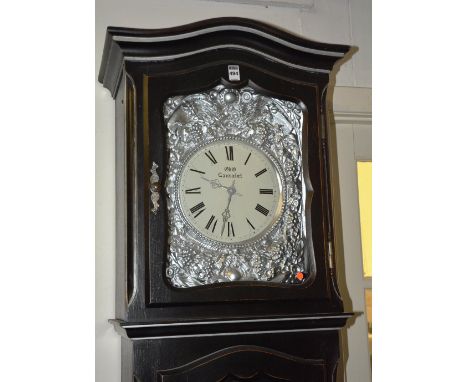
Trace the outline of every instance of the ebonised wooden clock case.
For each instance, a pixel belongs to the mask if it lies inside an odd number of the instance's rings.
[[[344,313],[335,274],[333,218],[330,189],[328,136],[325,102],[330,73],[336,62],[348,52],[348,46],[308,41],[259,22],[237,18],[218,18],[175,28],[150,30],[108,27],[99,79],[116,100],[116,176],[117,264],[115,329],[122,335],[122,381],[334,381],[339,355],[339,331],[351,315]],[[313,244],[314,275],[297,284],[245,281],[204,285],[187,288],[175,288],[167,279],[168,229],[168,200],[164,191],[169,159],[164,103],[172,97],[210,91],[217,86],[237,90],[248,87],[263,95],[297,103],[303,111],[303,152],[305,177],[313,189],[313,196],[304,211],[310,226],[307,232]],[[236,65],[240,76],[233,81],[227,68]],[[157,213],[152,213],[154,192],[159,194]],[[153,163],[157,169],[157,182],[152,177]]]

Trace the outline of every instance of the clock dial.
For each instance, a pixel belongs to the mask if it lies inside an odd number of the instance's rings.
[[[210,239],[223,243],[240,244],[258,239],[272,228],[280,216],[283,206],[283,200],[281,179],[275,165],[264,152],[255,146],[240,140],[232,139],[213,141],[196,151],[187,161],[182,169],[178,185],[180,208],[187,221],[202,235]]]

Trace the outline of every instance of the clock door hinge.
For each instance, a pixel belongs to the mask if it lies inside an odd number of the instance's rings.
[[[334,265],[333,256],[334,255],[333,250],[333,245],[332,241],[328,241],[328,262],[329,268],[334,269]]]

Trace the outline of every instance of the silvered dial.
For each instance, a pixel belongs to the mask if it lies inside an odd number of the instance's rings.
[[[279,218],[283,207],[283,200],[281,180],[279,173],[271,159],[260,149],[244,141],[235,139],[225,139],[212,142],[199,149],[189,157],[182,169],[178,184],[179,204],[184,216],[197,232],[205,237],[218,242],[229,244],[240,244],[256,240],[269,231]]]

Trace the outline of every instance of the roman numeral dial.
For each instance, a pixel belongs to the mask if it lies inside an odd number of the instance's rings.
[[[266,168],[265,168],[261,170],[256,173],[255,172],[255,177],[258,177],[265,173],[267,170]]]
[[[216,227],[217,222],[217,218],[215,221],[215,217],[216,216],[212,215],[211,216],[208,221],[208,222],[205,227],[208,231],[211,227],[211,232],[214,232]],[[212,224],[213,222],[213,226]]]
[[[234,159],[234,151],[233,146],[225,146],[226,156],[228,161],[233,161]]]
[[[217,162],[217,161],[213,154],[209,149],[207,153],[206,151],[205,154],[207,157],[212,163],[212,164],[216,164]]]
[[[190,212],[193,213],[195,213],[200,210],[204,208],[205,206],[206,205],[202,202],[199,203],[191,208],[190,207]]]
[[[265,216],[267,216],[269,212],[269,210],[263,206],[259,204],[257,204],[255,208],[255,210],[259,212]]]
[[[235,236],[234,227],[233,223],[232,222],[228,222],[228,236],[232,236],[233,237]]]
[[[201,187],[194,187],[196,188],[186,189],[185,192],[187,194],[201,194],[201,190],[200,192]]]
[[[175,199],[169,195],[170,199],[176,201],[176,211],[200,242],[207,240],[227,245],[246,244],[260,239],[273,229],[283,210],[283,185],[278,167],[270,155],[254,144],[240,139],[229,138],[211,142],[201,146],[184,159],[184,164],[177,179],[177,191],[178,195]]]
[[[255,228],[248,218],[246,218],[246,220],[250,227],[254,230],[255,230]]]

